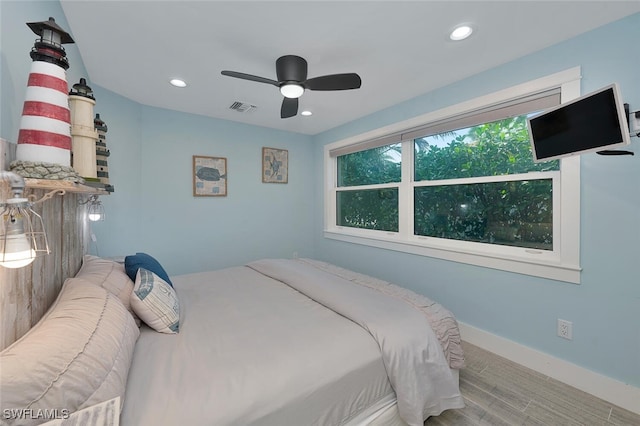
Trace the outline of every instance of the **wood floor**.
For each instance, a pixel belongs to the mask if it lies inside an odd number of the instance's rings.
[[[464,342],[466,368],[460,372],[460,388],[467,407],[459,410],[448,410],[439,416],[430,418],[424,424],[430,426],[453,425],[457,426],[476,425],[488,425],[492,426],[507,425],[582,425],[586,426],[605,425],[629,425],[640,426],[640,416],[541,374],[472,345]]]

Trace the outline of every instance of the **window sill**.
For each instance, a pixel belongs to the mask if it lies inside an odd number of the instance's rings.
[[[338,228],[324,231],[324,238],[401,252],[451,261],[538,277],[556,280],[580,285],[580,276],[581,268],[576,265],[562,264],[547,260],[542,261],[530,258],[504,257],[499,257],[482,253],[439,248],[417,242],[400,241],[395,233],[380,233],[380,235],[355,235]]]

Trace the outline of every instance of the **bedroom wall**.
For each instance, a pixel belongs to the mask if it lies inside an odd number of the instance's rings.
[[[174,275],[241,264],[257,258],[272,257],[313,256],[314,198],[310,195],[314,180],[311,170],[313,153],[311,137],[141,105],[95,84],[88,76],[75,44],[65,45],[70,64],[66,79],[71,85],[86,76],[97,101],[95,110],[107,124],[106,142],[111,154],[109,161],[110,180],[116,192],[101,198],[108,220],[90,224],[97,241],[90,246],[90,253],[102,256],[122,256],[144,250],[158,259],[170,275]],[[1,27],[1,89],[0,137],[16,142],[25,89],[31,63],[29,52],[36,37],[24,23],[55,18],[59,25],[70,30],[58,1],[25,2],[21,1],[1,1],[0,5]],[[228,175],[228,197],[192,197],[192,155],[227,157]],[[289,184],[263,184],[261,180],[261,151],[263,146],[289,149]]]
[[[638,224],[640,205],[640,163],[638,138],[632,138],[631,149],[636,156],[607,157],[591,154],[581,157],[581,245],[582,283],[577,285],[336,241],[323,238],[323,218],[319,215],[315,224],[316,252],[319,258],[361,272],[381,277],[425,294],[450,308],[462,322],[565,360],[622,382],[640,386],[640,289],[638,274],[640,228]],[[576,66],[582,66],[581,93],[586,93],[613,82],[619,82],[624,100],[630,104],[632,111],[640,110],[640,55],[631,51],[630,41],[638,37],[640,13],[512,62],[324,133],[315,137],[316,211],[323,210],[323,145],[342,139]],[[556,318],[573,321],[573,340],[569,341],[556,337]]]
[[[207,270],[241,264],[260,258],[273,257],[312,256],[313,199],[309,194],[313,184],[313,177],[308,171],[312,162],[312,147],[310,137],[144,106],[140,107],[138,135],[127,140],[119,155],[130,157],[120,163],[115,151],[119,148],[110,131],[119,122],[114,120],[122,103],[120,99],[112,103],[100,90],[96,93],[109,128],[107,143],[112,153],[109,166],[116,192],[104,201],[108,220],[93,225],[101,255],[114,256],[143,250],[158,258],[170,275]],[[192,197],[192,155],[227,157],[227,197]],[[264,184],[261,177],[261,156],[263,146],[287,149],[289,156],[289,184]]]

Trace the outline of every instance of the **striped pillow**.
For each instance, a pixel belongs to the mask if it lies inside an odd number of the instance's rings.
[[[179,302],[175,290],[165,281],[154,273],[141,267],[137,273],[134,287],[131,296],[131,305],[135,313],[150,327],[159,332],[173,334],[179,332]]]

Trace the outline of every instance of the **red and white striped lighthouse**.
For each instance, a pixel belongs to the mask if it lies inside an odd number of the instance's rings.
[[[25,161],[51,163],[70,167],[71,147],[70,117],[66,71],[69,67],[63,44],[74,42],[70,35],[55,23],[54,19],[50,17],[48,21],[27,23],[33,32],[41,37],[35,41],[30,54],[33,61],[30,71],[18,138],[16,157],[17,161]]]

